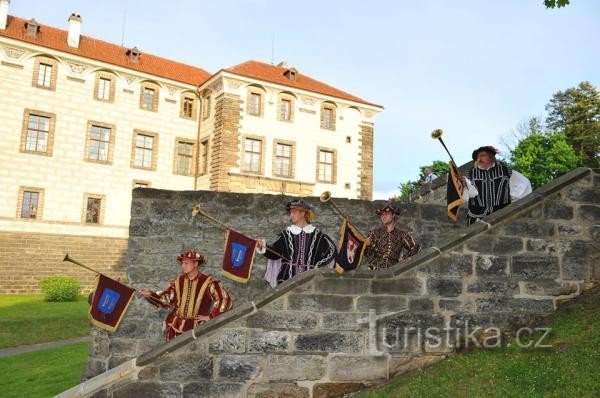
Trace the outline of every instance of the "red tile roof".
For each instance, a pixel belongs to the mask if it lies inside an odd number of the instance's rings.
[[[162,58],[142,52],[137,63],[131,62],[126,53],[128,48],[116,45],[82,35],[81,34],[79,48],[69,47],[67,43],[67,31],[40,24],[40,30],[36,37],[27,36],[25,26],[26,20],[9,15],[7,28],[0,31],[0,35],[5,37],[84,57],[158,76],[193,85],[201,84],[210,78],[211,74],[202,69]]]
[[[297,72],[295,80],[291,80],[283,74],[288,68],[284,67],[280,67],[256,61],[248,61],[224,70],[241,76],[249,77],[264,81],[305,90],[334,97],[382,108],[383,106],[368,102],[360,98],[316,80],[310,77]]]

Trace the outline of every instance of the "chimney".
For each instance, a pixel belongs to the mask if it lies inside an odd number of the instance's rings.
[[[0,0],[0,30],[5,30],[7,26],[8,13],[8,9],[10,2],[10,0]]]
[[[281,68],[285,68],[287,69],[288,67],[288,63],[286,61],[283,61],[279,62],[276,66]]]
[[[77,48],[79,47],[81,27],[82,20],[79,14],[72,13],[68,19],[69,25],[68,35],[67,39],[67,43],[69,47]]]
[[[126,54],[129,58],[132,63],[137,63],[139,60],[141,54],[140,50],[136,47],[132,47],[134,48],[127,50]]]

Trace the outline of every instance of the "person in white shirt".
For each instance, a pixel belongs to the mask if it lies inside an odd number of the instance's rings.
[[[498,150],[491,146],[484,146],[475,150],[472,155],[475,164],[467,173],[465,177],[466,188],[463,193],[463,200],[468,203],[468,225],[500,209],[532,192],[531,183],[525,176],[509,167],[495,158]]]
[[[433,172],[432,168],[428,167],[424,169],[425,178],[421,181],[421,185],[425,185],[430,183],[434,181],[434,180],[438,178],[438,176],[434,173]]]

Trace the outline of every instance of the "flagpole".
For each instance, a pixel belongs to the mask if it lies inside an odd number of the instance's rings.
[[[217,224],[227,231],[229,230],[233,230],[233,228],[229,227],[229,226],[213,217],[200,208],[200,205],[195,205],[197,206],[194,206],[192,211],[192,215],[194,218],[197,214],[201,214],[204,216]],[[265,245],[265,249],[270,252],[274,254],[291,263],[292,261],[281,254],[269,248]]]

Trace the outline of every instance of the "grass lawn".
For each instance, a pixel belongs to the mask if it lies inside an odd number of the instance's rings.
[[[80,343],[72,345],[0,358],[0,395],[4,398],[14,398],[21,397],[25,398],[46,397],[51,397],[78,384],[85,367],[88,354],[88,343]]]
[[[365,392],[357,396],[363,398],[404,397],[541,397],[600,397],[600,290],[573,305],[569,305],[568,311],[562,310],[548,326],[552,328],[551,336],[543,343],[552,344],[551,348],[524,349],[513,345],[496,349],[486,349],[465,354],[458,354],[427,369],[410,375],[400,376],[392,383],[378,389]],[[542,335],[534,335],[532,340],[536,341]]]
[[[90,323],[87,316],[89,307],[86,298],[82,296],[75,302],[45,302],[42,295],[0,295],[0,348],[32,344],[88,335],[90,331]]]

